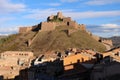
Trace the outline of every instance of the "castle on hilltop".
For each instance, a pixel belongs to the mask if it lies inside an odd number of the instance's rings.
[[[28,27],[20,27],[19,29],[19,33],[25,33],[31,31],[51,31],[55,29],[57,25],[58,26],[67,26],[74,27],[76,29],[84,30],[85,32],[86,29],[84,24],[79,24],[75,21],[72,20],[71,17],[64,17],[62,14],[62,12],[58,12],[57,15],[52,15],[48,17],[46,22],[42,22],[39,24],[34,26]]]
[[[98,36],[92,34],[91,32],[87,31],[86,26],[83,24],[79,24],[75,21],[72,20],[71,17],[66,17],[62,15],[62,12],[58,12],[57,15],[52,15],[47,18],[47,21],[43,22],[42,22],[39,24],[34,26],[22,27],[19,28],[19,33],[25,33],[31,31],[40,31],[38,32],[43,31],[51,31],[55,30],[57,26],[66,26],[74,28],[75,29],[71,29],[67,30],[68,33],[67,34],[69,35],[77,31],[78,30],[84,31],[93,38],[97,41],[102,43],[111,47],[112,45],[113,47],[112,42],[112,40],[107,39],[103,39]],[[37,33],[35,37],[32,38],[34,39],[29,39],[28,42],[28,46],[30,46],[36,37],[37,35]]]

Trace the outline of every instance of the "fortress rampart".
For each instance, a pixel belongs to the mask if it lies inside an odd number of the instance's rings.
[[[19,29],[19,33],[25,33],[32,30],[32,27],[20,27]]]

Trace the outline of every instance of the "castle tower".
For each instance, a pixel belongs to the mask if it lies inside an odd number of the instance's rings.
[[[57,18],[63,19],[63,17],[62,12],[58,12],[57,14]]]

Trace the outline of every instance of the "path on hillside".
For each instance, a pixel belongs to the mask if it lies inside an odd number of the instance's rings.
[[[105,44],[106,50],[110,50],[111,48],[111,46],[107,44],[103,43],[104,46]]]

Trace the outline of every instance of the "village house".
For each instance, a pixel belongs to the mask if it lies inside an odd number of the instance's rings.
[[[89,73],[86,74],[87,71],[92,68],[95,63],[97,60],[97,59],[94,55],[97,53],[93,51],[88,49],[82,49],[72,48],[74,49],[70,49],[66,52],[68,52],[68,56],[67,56],[64,58],[63,59],[64,73],[57,78],[60,80],[68,80],[77,79],[81,79],[81,78],[85,79],[85,76],[89,75],[87,74]],[[80,74],[85,74],[83,75]]]
[[[116,48],[112,48],[111,50],[106,51],[102,53],[103,57],[107,57],[108,56],[112,57],[115,61],[120,62],[120,47],[114,47]]]
[[[22,51],[7,51],[2,53],[1,52],[0,61],[0,76],[1,74],[4,78],[5,79],[11,79],[15,77],[17,75],[19,75],[19,70],[30,66],[31,61],[34,57],[32,52]]]

